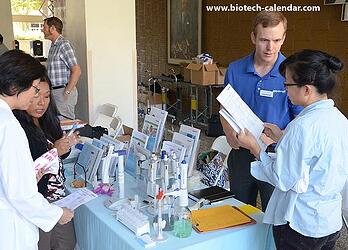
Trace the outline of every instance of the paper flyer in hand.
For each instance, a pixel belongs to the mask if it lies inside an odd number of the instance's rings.
[[[88,202],[93,199],[97,198],[99,196],[86,188],[82,188],[60,200],[53,202],[56,205],[60,207],[65,207],[73,211],[74,210],[81,205],[82,205]]]
[[[255,137],[262,151],[266,150],[267,145],[260,139],[264,128],[263,123],[253,112],[248,106],[241,98],[231,85],[227,85],[219,95],[217,98],[216,98],[223,107],[219,112],[226,120],[238,134],[241,129],[247,128]]]
[[[64,119],[60,120],[60,125],[62,129],[62,130],[66,131],[72,129],[73,125],[76,123],[77,123],[76,128],[80,128],[84,127],[87,123],[81,120],[77,119],[72,120],[68,119]]]
[[[54,148],[45,153],[34,161],[34,166],[36,174],[40,169],[44,169],[44,172],[42,173],[46,174],[50,173],[55,175],[58,174],[59,166],[59,162],[58,153],[56,148]]]

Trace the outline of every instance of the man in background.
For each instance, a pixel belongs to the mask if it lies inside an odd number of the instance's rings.
[[[8,49],[4,43],[3,42],[3,37],[0,33],[0,56],[7,51],[8,51]]]
[[[251,34],[251,41],[255,46],[255,50],[249,55],[230,64],[226,73],[225,80],[225,85],[230,84],[255,114],[264,122],[276,124],[279,128],[284,129],[289,122],[303,109],[292,104],[288,98],[284,83],[285,79],[279,72],[279,65],[286,58],[279,52],[285,40],[287,27],[287,20],[281,12],[269,12],[263,11],[258,13],[254,21]],[[228,141],[232,149],[228,157],[228,164],[230,187],[231,192],[235,194],[237,199],[245,203],[255,206],[258,192],[259,190],[262,204],[262,209],[264,212],[266,208],[273,191],[273,187],[269,184],[255,179],[250,173],[250,163],[255,160],[254,156],[245,148],[241,148],[236,133],[223,117],[220,116],[221,122]]]
[[[81,70],[74,53],[74,51],[69,41],[68,41],[61,35],[63,28],[63,23],[58,17],[51,17],[44,20],[44,26],[42,30],[44,37],[52,42],[48,56],[47,65],[48,75],[52,83],[52,94],[56,102],[59,113],[68,118],[75,119],[75,106],[77,102],[78,94],[76,87],[78,81],[81,74]]]

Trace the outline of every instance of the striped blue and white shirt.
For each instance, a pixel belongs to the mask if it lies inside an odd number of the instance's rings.
[[[348,177],[348,120],[335,106],[333,100],[322,100],[307,106],[294,120],[289,123],[276,147],[276,157],[272,158],[264,152],[260,154],[260,161],[253,162],[251,166],[251,173],[255,178],[272,184],[275,188],[267,207],[264,218],[264,223],[278,225],[282,225],[288,222],[291,228],[303,235],[317,238],[327,236],[340,230],[342,226],[341,211],[342,198],[340,194]]]
[[[75,65],[77,65],[77,60],[74,53],[73,49],[69,41],[64,39],[64,38],[61,34],[51,46],[49,52],[47,61],[47,65],[48,75],[52,83],[52,86],[58,86],[65,85],[69,82],[70,76],[70,68]]]

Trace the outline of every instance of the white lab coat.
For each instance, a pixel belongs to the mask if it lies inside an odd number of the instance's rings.
[[[49,204],[45,198],[38,192],[35,173],[28,143],[25,133],[6,102],[0,99],[0,250],[6,249],[13,250],[32,250],[37,249],[37,244],[39,236],[38,227],[45,231],[50,231],[57,222],[63,213],[62,209],[55,205]]]

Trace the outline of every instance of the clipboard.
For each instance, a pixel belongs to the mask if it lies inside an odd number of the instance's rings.
[[[194,228],[197,232],[206,232],[211,231],[233,227],[252,224],[256,224],[256,221],[238,208],[234,206],[228,205],[223,205],[225,206],[220,206],[196,211],[192,211],[192,224]]]

